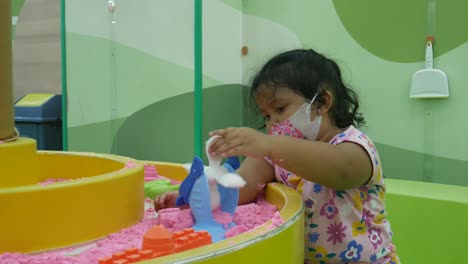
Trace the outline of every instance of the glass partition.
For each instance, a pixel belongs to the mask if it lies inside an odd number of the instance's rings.
[[[193,36],[194,7],[193,2],[181,1],[123,1],[67,0],[66,5],[67,82],[69,105],[69,145],[71,150],[103,152],[129,156],[137,159],[179,162],[184,162],[192,159],[194,142],[194,45]]]
[[[427,1],[417,1],[376,5],[369,0],[356,3],[344,0],[324,1],[304,1],[254,0],[184,1],[62,0],[64,13],[60,14],[56,1],[14,1],[13,10],[15,77],[15,99],[21,95],[20,89],[32,90],[40,85],[60,92],[61,80],[66,79],[69,150],[114,153],[141,159],[178,162],[189,162],[195,155],[203,155],[202,145],[211,130],[229,126],[245,126],[258,127],[257,115],[250,105],[249,87],[252,76],[266,60],[278,52],[299,47],[312,48],[336,60],[342,69],[345,81],[360,95],[361,109],[368,123],[363,129],[374,140],[381,155],[385,177],[461,185],[468,185],[468,144],[463,142],[465,104],[467,80],[462,59],[467,53],[466,36],[455,29],[468,22],[462,11],[468,8],[464,1],[438,1],[434,16],[427,15]],[[450,97],[443,99],[409,99],[410,80],[413,74],[424,67],[425,38],[429,31],[435,33],[434,66],[446,72],[449,80]],[[28,38],[27,29],[44,27],[62,15],[66,53],[65,73],[61,79],[59,53],[49,56],[50,64],[43,63],[39,70],[20,66],[22,58],[33,58],[31,49],[21,49],[36,41],[52,36],[57,39],[60,24],[54,22],[54,34],[39,30]],[[195,76],[201,76],[201,96],[197,100],[201,107],[195,104]],[[195,26],[196,1],[202,6],[199,10],[201,26]],[[46,3],[55,2],[54,9],[38,12]],[[201,47],[195,48],[195,34],[201,34]],[[48,68],[53,74],[48,77],[41,72]],[[47,50],[60,50],[58,40],[54,47]],[[393,19],[393,13],[399,13],[400,20]],[[34,55],[42,53],[38,44]],[[52,84],[41,84],[41,80],[48,80]],[[197,62],[195,50],[200,51]]]

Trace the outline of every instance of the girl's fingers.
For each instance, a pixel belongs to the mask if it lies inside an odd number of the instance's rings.
[[[222,145],[224,141],[223,138],[217,138],[211,145],[209,148],[209,152],[212,153],[216,151],[219,147],[220,146]]]
[[[231,148],[222,154],[222,156],[226,158],[226,157],[237,156],[243,156],[247,154],[245,152],[246,148],[242,145],[238,145],[232,148]]]
[[[222,137],[223,138],[227,138],[238,129],[234,127],[228,127],[230,128],[226,128],[213,131],[209,133],[209,137],[210,135],[211,137],[217,135]]]
[[[161,201],[161,197],[159,196],[157,196],[154,201],[154,206],[156,211],[160,210],[161,208],[162,210]]]
[[[228,129],[230,128],[224,128],[226,129],[221,129],[210,132],[209,131],[209,136],[211,137],[217,135],[223,137],[227,132],[228,134]]]
[[[212,137],[216,135],[219,135],[219,131],[218,133],[219,130],[217,130],[209,132],[209,136]]]
[[[238,138],[228,141],[226,141],[220,146],[215,150],[214,154],[219,156],[223,156],[226,157],[231,150],[239,147],[242,146],[242,141]]]
[[[226,134],[221,131],[225,129],[220,129],[222,130],[216,130],[209,133],[210,138],[211,137],[216,136],[220,136],[220,138],[215,139],[211,144],[209,148],[209,152],[212,153],[214,153],[223,143],[223,136],[221,135]]]
[[[209,152],[214,154],[218,153],[221,146],[228,145],[232,145],[231,141],[237,138],[236,128],[227,128],[225,129],[217,130],[209,133],[210,136],[218,135],[218,136],[222,137],[217,139],[210,145]]]

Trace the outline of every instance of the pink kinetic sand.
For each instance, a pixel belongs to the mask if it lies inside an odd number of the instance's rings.
[[[156,180],[170,180],[172,185],[176,184],[178,184],[181,182],[159,175],[154,165],[152,165],[144,164],[145,178],[145,182]]]
[[[155,180],[162,180],[160,179],[170,180],[172,185],[173,184],[177,184],[181,182],[171,179],[169,179],[163,176],[160,176],[157,171],[154,165],[152,165],[144,164],[144,170],[145,174],[144,181],[147,182]],[[59,182],[69,181],[74,180],[79,180],[77,179],[55,178],[49,178],[39,182],[39,185],[45,186],[51,184]],[[131,161],[130,161],[125,164],[125,168],[134,168],[136,165]],[[84,178],[79,178],[82,179]]]
[[[143,219],[134,226],[124,229],[119,232],[111,234],[102,239],[82,245],[61,249],[53,250],[39,254],[34,254],[8,253],[0,254],[0,263],[5,264],[66,264],[97,263],[99,259],[132,247],[141,248],[143,236],[153,225],[160,224],[172,231],[179,231],[185,228],[191,227],[194,223],[193,217],[190,209],[184,209],[174,208],[161,210],[157,213],[155,212],[152,199],[145,199],[145,213]],[[257,227],[264,225],[268,220],[272,219],[272,224],[266,228],[271,229],[284,223],[279,213],[274,206],[259,198],[258,202],[245,205],[238,206],[234,217],[226,213],[215,211],[214,216],[215,220],[221,223],[226,224],[233,220],[236,224],[236,226],[226,231],[225,237],[227,238],[252,230]],[[48,184],[69,179],[48,179],[41,184]],[[145,166],[145,179],[147,171],[154,172],[149,166]],[[156,171],[157,179],[166,178],[159,176]],[[149,174],[150,178],[155,178],[155,174]]]
[[[43,186],[44,186],[54,183],[68,181],[74,180],[72,179],[55,178],[49,178],[41,182],[38,183]]]

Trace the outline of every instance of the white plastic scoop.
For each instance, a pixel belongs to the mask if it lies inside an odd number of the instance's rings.
[[[225,167],[221,166],[222,157],[214,157],[210,155],[209,150],[212,143],[221,136],[214,136],[209,139],[206,143],[205,148],[206,154],[209,161],[209,166],[205,168],[205,172],[210,182],[210,179],[215,179],[221,185],[227,188],[240,188],[246,185],[245,181],[240,175],[233,173],[229,173]]]
[[[449,96],[448,85],[448,80],[446,75],[443,71],[433,68],[433,38],[428,36],[426,47],[425,64],[426,68],[418,71],[413,75],[411,83],[410,96],[412,98],[445,98]]]

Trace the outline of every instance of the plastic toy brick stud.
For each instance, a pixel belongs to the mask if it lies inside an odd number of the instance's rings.
[[[130,262],[128,263],[134,263],[139,261],[142,260],[140,255],[136,254],[132,254],[134,255],[130,255],[126,257],[126,260]]]
[[[182,235],[175,234],[176,244],[176,252],[179,252],[199,247],[206,245],[213,243],[212,242],[210,234],[206,231],[194,232],[193,229],[189,229],[188,233],[180,234]]]
[[[142,260],[145,260],[153,258],[154,256],[153,252],[149,250],[144,251],[136,249],[137,248],[130,248],[132,249],[128,249],[124,252],[119,252],[119,254],[113,254],[113,256],[99,259],[99,264],[107,264],[128,263],[135,263]]]
[[[154,252],[151,250],[139,250],[139,252],[138,252],[142,259],[143,260],[150,259],[154,257]]]
[[[118,252],[113,254],[113,258],[116,260],[123,259],[125,259],[126,253],[124,252]]]
[[[185,229],[179,232],[172,233],[162,226],[158,225],[153,227],[144,235],[143,244],[142,246],[143,250],[148,250],[152,251],[155,257],[163,256],[207,245],[212,243],[211,237],[209,233],[205,231],[197,232],[190,228]]]
[[[146,260],[171,254],[207,245],[213,243],[210,235],[207,231],[196,232],[192,229],[188,228],[178,232],[172,233],[162,226],[156,225],[146,232],[144,236],[141,250],[134,248],[129,248],[122,252],[118,252],[109,257],[99,259],[99,264],[115,264],[134,263],[139,261]]]
[[[138,249],[136,248],[130,248],[125,250],[125,254],[128,256],[128,255],[137,254],[138,254]]]
[[[116,259],[112,257],[108,257],[104,258],[100,258],[98,263],[101,264],[123,264],[132,263],[132,262],[126,259]]]
[[[97,263],[102,264],[113,264],[114,262],[113,257],[107,257],[99,259],[99,262]]]

